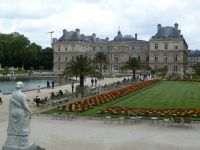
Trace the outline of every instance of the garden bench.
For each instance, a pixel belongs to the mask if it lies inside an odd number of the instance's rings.
[[[64,98],[62,99],[52,100],[52,105],[63,104],[61,103],[68,102],[69,99],[68,98]]]

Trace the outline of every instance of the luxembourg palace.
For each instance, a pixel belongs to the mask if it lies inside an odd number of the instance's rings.
[[[174,26],[166,26],[164,27],[160,24],[157,25],[157,33],[151,37],[148,41],[138,39],[137,32],[134,36],[130,35],[123,35],[119,30],[116,36],[111,40],[108,38],[103,39],[97,38],[95,32],[91,35],[85,35],[80,33],[80,29],[76,29],[75,31],[71,31],[63,30],[63,35],[59,39],[53,38],[52,43],[52,47],[54,50],[53,71],[60,73],[65,69],[66,63],[73,59],[77,56],[82,54],[87,56],[93,59],[97,52],[104,52],[108,56],[109,60],[109,64],[103,67],[104,71],[109,72],[119,72],[122,66],[132,57],[136,58],[148,67],[155,69],[166,67],[167,69],[167,74],[184,74],[188,68],[188,60],[189,52],[187,43],[182,35],[177,23],[175,23]]]

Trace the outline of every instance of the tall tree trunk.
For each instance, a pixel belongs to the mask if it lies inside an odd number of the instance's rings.
[[[135,78],[135,69],[132,70],[133,74],[133,78]]]
[[[80,87],[84,87],[84,75],[80,74],[80,78],[79,76],[80,80]]]
[[[80,90],[81,97],[84,97],[84,75],[80,74],[80,88],[79,86]]]
[[[102,74],[102,63],[100,63],[100,71]]]

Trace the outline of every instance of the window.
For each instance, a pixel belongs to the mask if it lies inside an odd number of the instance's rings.
[[[72,46],[72,51],[74,51],[74,46]]]
[[[58,51],[60,51],[60,44],[58,47]]]
[[[175,43],[174,45],[174,49],[178,49],[178,43]]]
[[[138,56],[138,61],[140,61],[140,56]]]
[[[143,50],[143,46],[140,46],[140,50]]]
[[[158,60],[158,55],[154,55],[156,56],[154,58],[156,63]]]
[[[58,58],[58,61],[60,61],[60,55]]]
[[[95,47],[93,47],[93,51],[95,51]]]
[[[113,68],[115,70],[119,70],[118,65],[114,65]]]
[[[65,47],[65,51],[67,51],[67,47]]]
[[[146,62],[149,62],[149,57],[147,55],[146,59]]]
[[[158,49],[158,44],[153,45],[155,46],[155,49]]]
[[[167,62],[167,58],[168,59],[166,54],[165,56],[164,54],[164,62]]]
[[[72,60],[74,60],[74,56],[72,56]]]
[[[134,50],[135,49],[133,45],[132,50]]]
[[[164,45],[164,49],[168,49],[168,44],[166,42]]]
[[[60,70],[60,66],[58,64],[58,70]]]
[[[116,55],[118,54],[114,55],[114,62],[118,62],[118,55]]]
[[[67,61],[67,57],[65,57],[65,61]]]
[[[177,70],[177,66],[174,66],[174,71],[176,74]]]
[[[154,69],[157,70],[158,68],[158,66],[154,66]]]
[[[178,56],[176,55],[174,55],[174,62],[177,62],[178,58]]]
[[[168,66],[164,66],[165,71],[167,72],[168,70]]]

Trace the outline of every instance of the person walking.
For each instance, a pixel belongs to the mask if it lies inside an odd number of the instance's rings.
[[[0,89],[0,103],[2,104],[3,103],[2,100],[3,95]]]
[[[94,83],[95,81],[95,88],[97,85],[97,80],[96,77]]]
[[[40,93],[40,86],[38,84],[37,93]]]
[[[50,88],[50,84],[48,80],[47,82],[47,88],[51,89]]]
[[[91,82],[91,83],[93,87],[94,80],[92,77]]]
[[[72,88],[72,94],[74,91],[74,82],[73,81],[71,86]]]
[[[54,81],[52,81],[52,89],[54,89]]]

